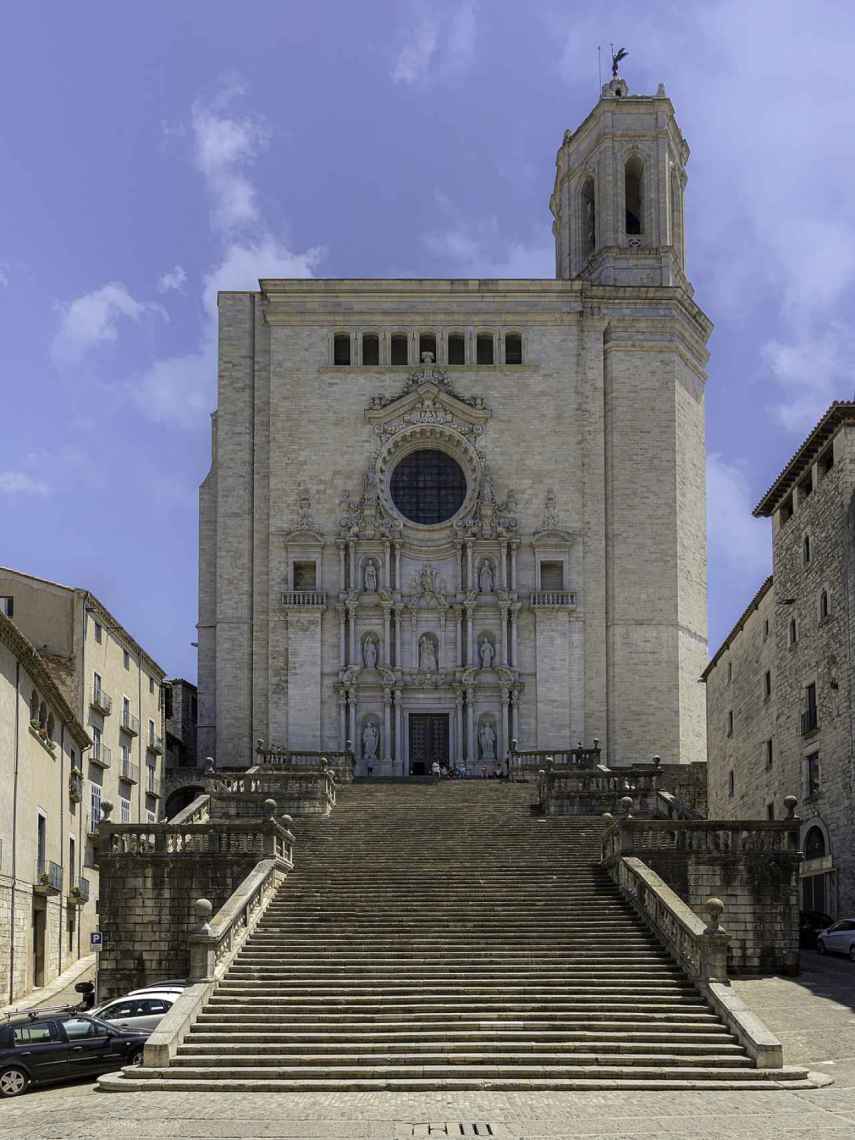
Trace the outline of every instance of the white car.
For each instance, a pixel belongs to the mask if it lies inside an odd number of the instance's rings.
[[[92,1010],[90,1015],[113,1024],[122,1029],[145,1031],[151,1032],[170,1009],[182,991],[183,986],[171,985],[167,983],[163,988],[153,987],[135,991],[120,998],[116,998],[97,1009]]]
[[[848,954],[851,961],[855,962],[855,918],[845,918],[837,921],[827,928],[819,932],[817,939],[817,949],[820,954],[833,953]]]

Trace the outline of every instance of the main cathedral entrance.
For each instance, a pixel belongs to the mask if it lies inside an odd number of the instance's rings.
[[[449,714],[423,713],[410,713],[409,718],[409,758],[411,775],[424,775],[430,773],[431,766],[435,760],[441,765],[447,765],[449,761]]]

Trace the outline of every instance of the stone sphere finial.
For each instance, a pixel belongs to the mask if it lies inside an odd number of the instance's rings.
[[[197,931],[200,933],[210,933],[210,919],[213,913],[213,905],[210,900],[201,897],[194,900],[193,907],[197,922]]]
[[[604,812],[602,818],[608,821],[613,821],[614,817],[612,813],[608,812]]]
[[[593,740],[593,749],[599,752],[600,748],[600,743],[599,738],[594,737]]]
[[[277,804],[275,800],[271,798],[264,799],[265,818],[272,820],[275,816],[277,808]]]
[[[289,815],[285,814],[285,815],[280,816],[279,822],[288,830],[290,830],[293,824],[293,818]]]
[[[631,796],[623,796],[620,801],[621,805],[623,808],[625,816],[629,819],[633,804],[633,800]]]
[[[328,768],[328,760],[326,756],[322,756],[320,763],[322,769]]]
[[[258,738],[256,742],[256,751],[260,752],[264,750],[264,742],[262,738]]]
[[[101,800],[101,820],[105,822],[108,821],[114,806],[112,802],[108,800]]]
[[[661,755],[654,755],[652,758],[653,765],[658,768],[662,764]]]
[[[795,818],[795,811],[798,803],[797,798],[793,795],[789,795],[784,798],[783,802],[787,812],[787,818],[791,819]]]
[[[708,930],[715,931],[719,929],[719,920],[724,908],[724,904],[722,900],[716,897],[709,897],[706,902],[705,907],[710,917]]]
[[[512,745],[512,749],[515,753],[516,752],[518,747],[518,742],[517,738],[513,738],[511,743]]]

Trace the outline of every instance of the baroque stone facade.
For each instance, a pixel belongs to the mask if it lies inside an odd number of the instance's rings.
[[[855,455],[855,403],[834,403],[753,512],[772,519],[773,571],[705,671],[708,713],[710,816],[717,819],[782,818],[784,795],[796,795],[801,819],[802,906],[835,916],[855,912],[855,799],[852,721],[853,666],[851,613],[855,597],[855,481],[852,474]]]
[[[709,321],[694,303],[683,269],[682,190],[688,150],[663,90],[654,97],[629,96],[620,79],[606,86],[594,111],[560,147],[552,202],[558,280],[261,280],[258,293],[220,293],[219,405],[214,418],[212,466],[200,493],[199,750],[224,766],[250,762],[257,739],[292,749],[354,749],[360,773],[399,775],[422,771],[436,758],[474,772],[502,767],[513,740],[522,748],[561,748],[597,737],[611,765],[659,756],[670,762],[702,761],[705,753],[703,694],[696,682],[706,657],[703,391]]]

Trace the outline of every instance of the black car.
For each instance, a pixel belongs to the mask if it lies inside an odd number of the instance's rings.
[[[826,914],[816,911],[804,911],[800,911],[800,925],[799,940],[800,946],[807,948],[816,948],[818,933],[831,925],[834,920]]]
[[[93,1076],[141,1063],[147,1032],[122,1031],[113,1026],[73,1009],[64,1008],[51,1010],[35,1010],[12,1015],[7,1021],[0,1023],[0,1097],[12,1097],[22,1094],[32,1084],[48,1083],[85,1076]]]

